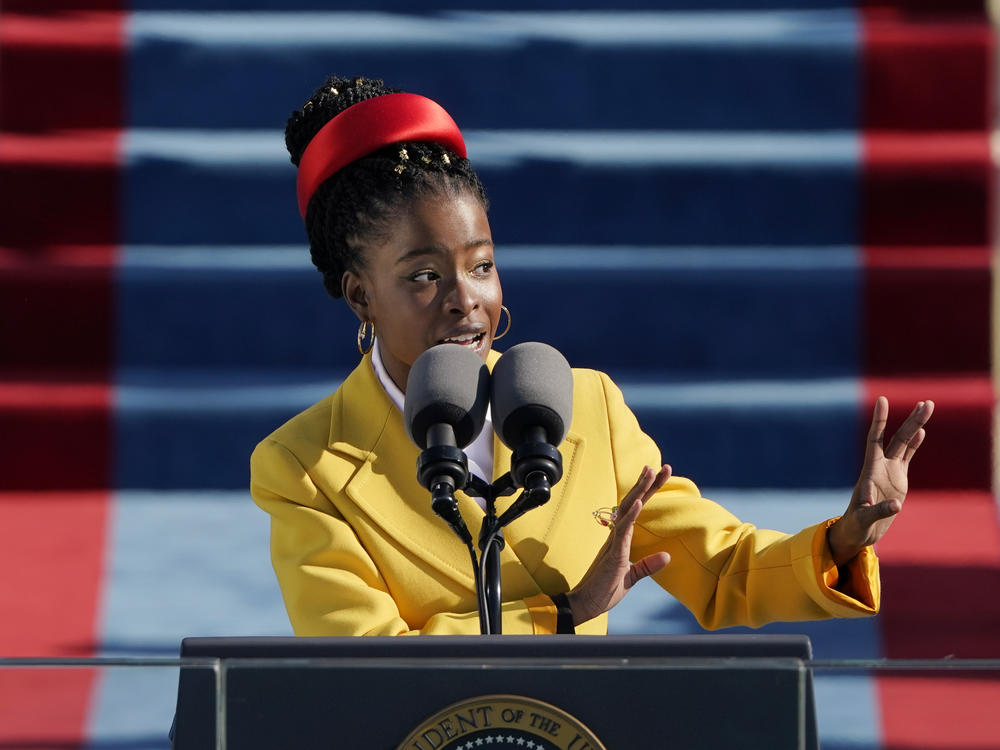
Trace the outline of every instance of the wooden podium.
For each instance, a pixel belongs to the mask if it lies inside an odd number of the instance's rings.
[[[182,641],[181,657],[219,658],[217,669],[181,667],[173,741],[175,750],[207,750],[221,746],[241,750],[335,748],[350,750],[659,750],[755,748],[810,749],[818,747],[811,679],[806,663],[812,653],[806,636],[696,636],[438,636],[387,638],[189,638]]]

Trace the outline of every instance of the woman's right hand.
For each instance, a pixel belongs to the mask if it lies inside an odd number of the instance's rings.
[[[669,561],[669,555],[664,552],[654,553],[632,564],[629,559],[630,547],[635,523],[646,501],[654,495],[671,477],[671,467],[665,464],[655,475],[650,467],[644,466],[636,483],[621,501],[608,539],[599,551],[593,563],[578,585],[566,594],[573,615],[574,625],[579,625],[609,610],[617,604],[638,581],[661,570]]]

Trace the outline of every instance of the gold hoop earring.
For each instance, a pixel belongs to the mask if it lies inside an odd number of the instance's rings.
[[[374,324],[368,321],[362,320],[357,335],[357,347],[361,355],[363,356],[371,350],[374,344],[375,338],[375,331]],[[370,335],[371,339],[366,349],[364,346],[364,339],[369,336],[368,329],[369,324],[371,327]]]
[[[509,310],[506,306],[501,305],[501,312],[505,312],[507,314],[508,320],[507,324],[502,333],[493,337],[494,341],[498,340],[506,335],[509,331],[511,327],[512,322],[512,318],[511,314]]]

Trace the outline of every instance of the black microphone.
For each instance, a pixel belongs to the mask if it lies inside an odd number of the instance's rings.
[[[458,344],[441,344],[426,350],[413,364],[408,375],[404,406],[404,419],[409,436],[422,450],[417,462],[417,477],[422,486],[430,490],[433,510],[451,526],[464,542],[471,544],[471,536],[459,512],[454,490],[465,488],[469,478],[466,457],[462,449],[473,441],[484,426],[490,391],[489,369],[477,354]]]
[[[572,418],[573,377],[570,367],[563,355],[551,346],[537,342],[526,342],[512,347],[500,359],[493,369],[491,402],[494,428],[500,438],[513,452],[511,459],[511,479],[515,487],[523,487],[526,491],[499,517],[498,524],[503,526],[530,509],[548,502],[552,485],[559,481],[562,475],[562,462],[557,447],[563,440]]]

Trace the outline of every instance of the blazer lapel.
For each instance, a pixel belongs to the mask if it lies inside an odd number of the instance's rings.
[[[415,558],[426,562],[461,585],[474,589],[474,579],[467,551],[451,529],[432,512],[428,490],[420,486],[416,478],[416,464],[419,450],[406,433],[402,415],[389,398],[377,379],[368,354],[355,371],[344,381],[332,414],[329,448],[364,462],[345,486],[345,494],[369,519],[384,531],[387,545],[401,545]]]

